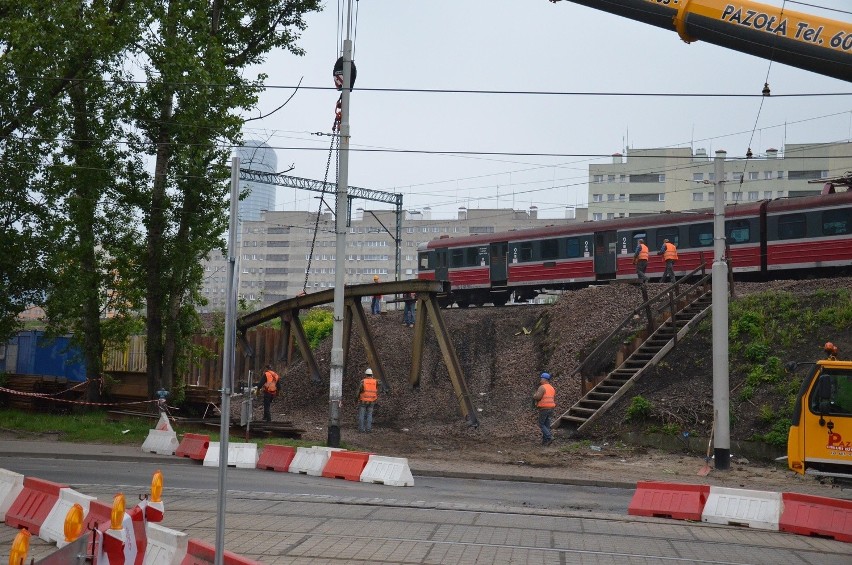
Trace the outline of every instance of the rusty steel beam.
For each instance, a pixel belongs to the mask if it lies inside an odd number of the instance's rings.
[[[445,363],[463,414],[471,426],[478,427],[479,423],[475,409],[473,405],[464,375],[458,358],[441,315],[435,294],[430,294],[428,298],[424,303],[435,332]]]
[[[320,292],[307,294],[284,300],[241,317],[237,321],[237,330],[241,332],[280,316],[287,311],[303,309],[333,303],[333,288]],[[407,292],[428,292],[433,293],[443,291],[443,285],[440,281],[420,280],[407,280],[405,281],[397,281],[346,286],[344,298],[358,298],[381,294],[385,295],[400,294]]]
[[[416,296],[416,311],[421,314],[415,317],[415,323],[412,347],[412,361],[409,378],[409,384],[414,388],[419,388],[425,342],[427,316],[425,311],[427,298],[418,293]]]
[[[385,373],[377,350],[375,346],[373,337],[370,331],[363,308],[359,300],[349,299],[347,303],[349,307],[346,317],[351,318],[350,331],[352,322],[358,328],[362,343],[365,349],[369,366],[373,371],[373,375],[381,384],[382,392],[390,392],[390,387],[385,377]]]

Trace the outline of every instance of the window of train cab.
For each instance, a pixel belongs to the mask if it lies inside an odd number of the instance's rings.
[[[730,245],[748,243],[752,241],[752,233],[757,231],[752,229],[752,221],[757,221],[752,219],[727,220],[725,227],[727,241]]]
[[[451,249],[450,267],[455,268],[459,268],[464,266],[464,249]]]
[[[852,233],[852,208],[842,208],[838,209],[828,210],[822,212],[822,235],[844,235]]]
[[[419,255],[418,262],[419,270],[423,271],[430,269],[429,252],[420,252]]]
[[[519,244],[519,260],[522,262],[529,261],[533,260],[533,242],[523,242]]]
[[[689,243],[689,248],[708,247],[713,246],[714,240],[714,224],[711,222],[704,222],[706,223],[693,224],[688,227]]]

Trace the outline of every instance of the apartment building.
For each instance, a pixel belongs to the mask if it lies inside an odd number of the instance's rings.
[[[626,155],[614,153],[611,163],[589,165],[589,219],[597,220],[713,207],[715,174],[714,156],[703,149],[677,148],[649,148],[645,149],[629,149]],[[729,203],[819,194],[823,184],[808,182],[838,176],[852,170],[852,146],[848,143],[817,143],[813,144],[786,144],[782,153],[773,148],[747,159],[728,159],[724,162],[725,178],[725,200]]]
[[[334,287],[336,252],[333,217],[329,212],[320,214],[296,211],[263,211],[259,220],[241,222],[241,236],[237,265],[239,276],[239,294],[255,309],[295,296],[303,290],[314,292]],[[419,211],[406,211],[401,219],[400,280],[416,278],[417,249],[420,244],[444,236],[455,237],[586,221],[587,209],[566,208],[565,218],[557,219],[541,219],[535,206],[528,210],[459,208],[457,216],[451,219],[433,219],[430,208]],[[383,281],[395,280],[395,247],[396,213],[392,210],[358,210],[354,213],[348,230],[346,246],[346,284],[371,283],[375,274]],[[226,293],[226,260],[216,251],[204,262],[205,278],[200,293],[209,301],[203,311],[224,311]]]

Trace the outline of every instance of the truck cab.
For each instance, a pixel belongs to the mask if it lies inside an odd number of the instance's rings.
[[[812,364],[808,375],[803,381],[797,397],[788,438],[788,467],[799,474],[836,477],[852,479],[852,361],[842,361],[827,359]]]

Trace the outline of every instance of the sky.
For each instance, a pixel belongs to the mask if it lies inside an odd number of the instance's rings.
[[[611,155],[629,148],[686,147],[728,151],[728,158],[744,156],[749,146],[757,157],[786,143],[842,142],[852,140],[852,86],[848,83],[704,42],[683,43],[675,32],[564,1],[553,4],[547,0],[362,0],[351,3],[358,16],[352,33],[357,79],[350,103],[349,185],[402,194],[405,210],[432,209],[432,218],[454,218],[459,208],[538,208],[539,217],[565,218],[566,208],[588,204],[588,164],[611,162]],[[302,58],[282,51],[271,53],[265,63],[251,71],[267,73],[266,88],[243,131],[246,139],[261,139],[277,150],[278,170],[297,177],[336,182],[335,158],[326,173],[337,92],[331,75],[346,30],[338,32],[339,10],[345,10],[347,1],[327,0],[324,12],[307,15],[308,26],[296,43],[307,52]],[[807,4],[787,1],[784,8],[852,23],[852,7],[847,0],[807,0]],[[280,187],[276,209],[317,211],[316,193]],[[635,94],[760,94],[767,76],[772,94],[845,93],[849,96],[779,97],[654,97]],[[504,94],[393,91],[401,89],[512,91]],[[577,93],[619,93],[623,96],[522,94],[516,92]],[[367,201],[362,207],[380,210],[391,206]],[[785,0],[764,0],[764,4],[781,6]],[[292,95],[292,99],[279,111],[271,113]]]

